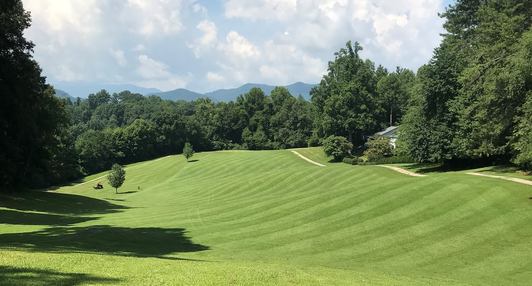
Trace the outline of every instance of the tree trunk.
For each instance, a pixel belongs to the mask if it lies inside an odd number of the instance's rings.
[[[393,111],[392,107],[390,107],[390,111],[389,122],[389,126],[393,126]]]
[[[119,193],[117,192],[117,188],[115,188],[115,194]]]

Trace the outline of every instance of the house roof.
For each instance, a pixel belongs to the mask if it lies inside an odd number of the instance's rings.
[[[395,134],[398,128],[398,126],[391,126],[382,131],[375,133],[375,136],[379,136],[394,137],[397,135]]]

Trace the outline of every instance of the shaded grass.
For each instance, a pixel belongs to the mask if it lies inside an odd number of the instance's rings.
[[[43,269],[31,268],[19,268],[4,266],[0,266],[0,276],[2,285],[11,285],[15,286],[24,285],[71,285],[94,284],[113,284],[119,282],[119,279],[100,277],[88,274],[80,273],[74,273],[60,272]]]

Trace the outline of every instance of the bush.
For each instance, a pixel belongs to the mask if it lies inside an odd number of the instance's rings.
[[[308,142],[308,147],[315,147],[320,145],[320,138],[316,135],[318,134],[313,133],[309,139],[308,138],[307,144]]]
[[[343,158],[342,162],[348,164],[353,165],[357,165],[359,162],[359,158],[357,157],[346,157],[344,158]]]
[[[514,134],[515,142],[512,146],[515,151],[515,156],[512,161],[516,164],[521,168],[527,170],[532,170],[532,124],[529,123],[532,122],[532,96],[529,96],[527,100],[521,108],[523,115],[519,120],[518,125],[515,129]],[[532,95],[532,92],[529,92],[529,95]]]
[[[324,151],[327,156],[332,156],[334,159],[334,161],[341,161],[345,157],[349,155],[353,147],[352,143],[349,142],[345,137],[339,136],[330,136],[323,141],[323,147]]]
[[[405,156],[392,156],[388,157],[383,157],[373,161],[362,162],[360,159],[358,164],[363,165],[367,165],[386,164],[390,164],[409,163],[413,163],[414,161],[411,157]]]
[[[368,149],[363,153],[368,159],[370,161],[374,161],[378,160],[387,156],[391,156],[393,150],[389,138],[382,136],[378,136],[374,137],[370,137],[367,143]]]
[[[188,162],[191,157],[193,156],[194,152],[192,145],[188,142],[186,142],[183,149],[183,154]]]

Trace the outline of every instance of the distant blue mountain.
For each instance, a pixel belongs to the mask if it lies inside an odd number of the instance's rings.
[[[57,97],[64,98],[70,98],[68,99],[74,100],[75,98],[71,96],[71,95],[64,91],[60,89],[54,88],[55,92],[55,94]]]
[[[83,82],[56,82],[51,84],[57,89],[59,89],[67,93],[71,96],[75,98],[76,97],[87,98],[89,94],[92,94],[104,89],[110,93],[117,93],[126,90],[128,90],[133,93],[137,93],[145,95],[149,94],[158,93],[162,91],[155,88],[145,88],[130,84],[106,84]]]
[[[269,95],[276,86],[257,83],[248,83],[236,88],[228,89],[220,89],[205,93],[200,93],[182,88],[163,92],[154,88],[146,88],[137,86],[130,84],[106,84],[84,83],[59,82],[54,84],[56,88],[56,94],[61,97],[70,96],[72,100],[77,97],[86,98],[90,94],[95,93],[103,89],[107,90],[110,93],[117,93],[128,89],[130,92],[142,94],[147,96],[152,95],[158,96],[163,99],[176,101],[181,100],[190,101],[205,97],[211,98],[214,101],[235,101],[238,96],[247,92],[256,87],[262,89],[265,94]],[[293,96],[301,96],[307,100],[310,100],[310,90],[317,85],[297,82],[292,84],[285,86]]]
[[[148,95],[153,95],[161,97],[163,99],[176,101],[179,100],[192,101],[206,96],[200,93],[194,92],[187,89],[186,89],[181,88],[173,90],[164,92],[153,93]]]
[[[253,88],[261,88],[265,94],[269,95],[276,86],[256,83],[248,83],[239,87],[230,89],[221,89],[209,92],[203,94],[180,88],[175,90],[164,92],[155,93],[150,95],[159,96],[164,99],[177,100],[193,100],[204,97],[208,97],[214,101],[222,101],[226,102],[231,101],[235,101],[238,96],[247,92]],[[285,86],[293,96],[298,96],[300,95],[307,100],[310,100],[310,91],[316,84],[308,84],[300,82],[299,82]]]

